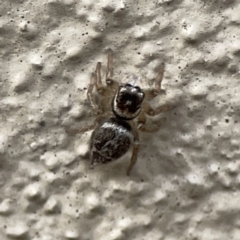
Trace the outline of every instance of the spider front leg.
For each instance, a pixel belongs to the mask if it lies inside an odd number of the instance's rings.
[[[115,92],[118,88],[119,86],[118,81],[117,83],[114,79],[113,81],[113,69],[114,71],[113,62],[113,53],[112,49],[108,49],[107,65],[106,80],[106,84],[109,88]]]
[[[138,129],[142,130],[140,131],[154,132],[158,130],[163,120],[160,120],[160,121],[158,125],[146,126],[146,114],[150,116],[154,116],[159,114],[162,112],[170,111],[170,110],[174,108],[174,106],[168,105],[162,106],[155,109],[152,108],[149,103],[145,102],[143,102],[142,106],[142,110],[139,116],[138,117]],[[158,74],[155,81],[155,85],[154,88],[143,91],[145,92],[145,99],[147,100],[151,100],[162,92],[161,85],[163,78],[165,65],[166,64],[162,63],[159,68]]]
[[[96,115],[99,115],[103,113],[103,110],[94,102],[93,97],[93,92],[94,86],[95,86],[98,93],[99,94],[104,98],[107,94],[106,93],[106,87],[103,86],[101,79],[101,64],[102,63],[98,62],[94,73],[92,73],[89,86],[88,87],[87,93],[88,99]],[[102,105],[101,106],[102,108]]]
[[[94,73],[91,74],[90,83],[87,90],[87,96],[89,103],[90,101],[91,106],[96,114],[98,114],[99,110],[99,108],[95,102],[94,103],[93,96],[93,91],[94,87],[96,84],[96,74]]]
[[[119,85],[114,79],[113,81],[113,69],[114,71],[113,64],[113,52],[110,48],[108,51],[107,60],[107,65],[106,80],[105,78],[106,85],[104,93],[102,94],[103,96],[103,98],[101,102],[101,106],[106,109],[104,110],[110,109],[110,106],[108,106],[111,101],[112,98],[116,93],[118,89]]]
[[[113,53],[112,49],[108,49],[108,55],[107,60],[108,58],[107,66],[106,79],[106,83],[108,79],[112,79],[113,77],[113,69],[114,71],[113,64]]]
[[[137,121],[138,123],[138,129],[142,131],[149,132],[156,132],[161,126],[161,125],[165,120],[166,119],[161,119],[157,125],[155,124],[156,125],[147,126],[146,123],[147,120],[146,115],[153,116],[155,116],[161,113],[162,112],[164,112],[172,110],[175,107],[170,105],[161,106],[155,109],[154,109],[146,102],[144,102],[142,106],[142,110],[139,116]]]
[[[147,118],[146,117],[145,113],[142,111],[138,117],[137,124],[139,130],[145,132],[156,132],[160,127],[159,123],[158,125],[154,124],[156,125],[146,125]]]
[[[96,81],[95,83],[97,91],[101,96],[103,94],[103,90],[104,88],[102,84],[101,77],[101,62],[98,62],[96,68],[95,73],[96,77]]]
[[[100,115],[107,111],[109,108],[108,104],[113,95],[115,94],[119,86],[119,84],[114,80],[113,79],[113,52],[110,48],[108,51],[107,62],[106,84],[106,86],[103,86],[101,78],[101,64],[99,61],[97,64],[95,71],[92,75],[90,80],[90,84],[89,84],[87,93],[88,99],[94,111],[97,115]],[[97,91],[102,97],[99,104],[95,103],[93,99],[93,91],[95,85]]]
[[[161,64],[159,67],[158,74],[155,80],[155,84],[153,88],[151,89],[146,90],[144,91],[145,93],[145,99],[150,100],[151,100],[162,92],[165,92],[161,89],[161,85],[163,78],[164,73],[165,65],[166,64],[162,63]]]
[[[99,105],[95,103],[93,96],[93,90],[95,86],[96,88],[98,93],[102,95],[104,94],[104,87],[102,86],[101,77],[101,63],[99,62],[98,61],[95,72],[91,74],[90,82],[88,86],[87,92],[87,96],[88,100],[90,103],[93,110],[98,117],[102,114],[102,109],[100,109]],[[97,126],[97,122],[95,120],[95,122],[89,125],[83,127],[79,129],[72,129],[68,130],[68,133],[73,134],[82,133],[93,129]]]
[[[89,125],[76,129],[70,128],[71,129],[66,129],[66,132],[70,135],[74,135],[79,133],[83,133],[94,129],[97,125],[97,124],[96,120],[95,122]]]
[[[160,114],[160,113],[169,111],[173,109],[175,107],[172,105],[165,105],[158,107],[155,109],[152,108],[149,103],[145,102],[142,105],[142,111],[146,114],[150,116],[155,116]]]

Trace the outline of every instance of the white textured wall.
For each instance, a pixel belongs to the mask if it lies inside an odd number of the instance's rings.
[[[29,1],[5,0],[0,3],[0,50],[1,54],[0,75],[0,127],[0,239],[48,240],[57,239],[106,240],[240,240],[240,193],[239,108],[240,0],[158,0],[154,1],[134,0],[129,1],[57,0]],[[156,134],[141,134],[141,147],[138,161],[130,177],[125,176],[130,155],[115,163],[96,167],[89,171],[89,161],[82,157],[86,152],[90,132],[83,135],[70,136],[64,132],[66,128],[82,126],[92,121],[89,105],[86,101],[86,90],[90,73],[95,67],[97,60],[106,63],[106,50],[110,46],[115,52],[115,78],[119,81],[129,74],[138,76],[137,83],[143,87],[149,86],[147,79],[152,80],[161,61],[167,63],[163,84],[167,95],[155,98],[154,107],[169,102],[177,107],[172,111],[151,119],[149,123],[158,121],[162,117],[168,118]]]

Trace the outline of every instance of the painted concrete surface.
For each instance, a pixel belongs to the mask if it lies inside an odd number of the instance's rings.
[[[48,240],[57,239],[102,240],[240,240],[240,192],[239,107],[240,1],[168,0],[145,1],[77,0],[21,1],[9,0],[0,2],[0,50],[1,56],[0,73],[0,184],[0,239]],[[147,120],[149,124],[157,123],[165,118],[160,130],[155,133],[141,133],[139,159],[131,175],[127,178],[126,169],[129,163],[130,153],[116,162],[89,170],[88,143],[91,132],[72,135],[65,130],[83,127],[95,120],[86,96],[90,75],[99,60],[103,65],[103,80],[106,69],[106,51],[110,46],[114,51],[114,76],[117,81],[131,81],[144,88],[152,86],[159,64],[163,61],[166,65],[163,87],[166,91],[151,103],[155,107],[167,104],[175,105],[175,109]]]

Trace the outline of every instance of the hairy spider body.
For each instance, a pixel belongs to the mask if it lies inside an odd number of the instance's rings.
[[[90,150],[91,166],[95,165],[98,163],[107,163],[122,157],[129,149],[132,144],[133,146],[130,164],[127,170],[127,175],[129,175],[136,162],[139,148],[139,141],[138,130],[150,132],[156,132],[161,124],[149,126],[146,125],[146,115],[153,116],[165,111],[171,110],[172,106],[164,106],[154,109],[145,101],[145,97],[149,100],[153,99],[156,96],[162,91],[161,86],[161,82],[163,77],[164,67],[163,62],[160,66],[158,74],[156,78],[155,86],[151,89],[142,91],[140,87],[127,84],[119,86],[118,82],[113,79],[113,53],[111,49],[108,50],[108,59],[106,79],[106,85],[104,86],[101,79],[101,63],[98,62],[95,72],[92,74],[89,86],[87,92],[88,99],[93,109],[97,116],[95,124],[84,128],[81,130],[89,130],[96,127],[92,134],[90,144]],[[97,91],[102,97],[101,101],[97,104],[93,99],[93,90],[95,87]],[[111,101],[111,112],[108,111],[109,101]]]
[[[133,136],[131,132],[132,128],[126,121],[116,118],[110,118],[110,119],[103,121],[94,131],[91,138],[91,149],[92,165],[99,163],[106,163],[119,158],[123,156],[127,152],[130,147],[133,140]]]

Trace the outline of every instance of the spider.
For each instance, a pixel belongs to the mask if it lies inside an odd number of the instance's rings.
[[[110,48],[108,51],[107,64],[107,69],[105,83],[104,86],[101,79],[101,63],[97,62],[96,70],[91,74],[90,83],[87,90],[87,97],[96,116],[96,120],[93,124],[81,129],[81,132],[94,129],[90,141],[90,150],[91,168],[98,163],[107,163],[122,157],[129,149],[133,144],[131,159],[127,171],[128,176],[136,163],[139,149],[139,137],[138,130],[148,132],[154,132],[159,129],[160,125],[146,125],[146,115],[153,116],[172,109],[172,106],[163,106],[153,109],[146,100],[151,100],[155,97],[162,91],[161,86],[164,70],[164,63],[161,64],[159,68],[154,87],[144,91],[139,86],[134,86],[128,83],[123,85],[121,85],[113,79],[113,52]],[[95,87],[101,98],[99,102],[94,101],[93,92]]]

